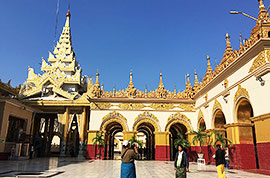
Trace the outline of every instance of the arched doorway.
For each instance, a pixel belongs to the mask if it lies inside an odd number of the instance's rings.
[[[178,139],[178,134],[180,134],[185,138],[183,139],[187,139],[187,135],[186,134],[188,130],[186,126],[181,123],[175,123],[171,125],[169,129],[170,134],[169,137],[170,153],[170,159],[172,162],[175,158],[176,152],[177,152],[177,148],[175,148],[174,144],[174,140]]]
[[[248,99],[244,98],[243,98],[239,100],[236,108],[236,112],[237,122],[240,123],[245,123],[249,124],[254,122],[251,122],[250,118],[253,117],[253,109]],[[256,168],[259,169],[259,163],[257,151],[256,135],[255,130],[255,126],[253,125],[251,130],[249,127],[241,128],[241,131],[238,131],[242,133],[244,132],[246,134],[240,134],[239,136],[239,140],[240,140],[244,143],[253,143],[254,145],[254,151],[256,162]]]
[[[145,147],[143,151],[144,152],[144,156],[143,154],[145,160],[154,160],[155,158],[155,136],[154,131],[155,133],[155,128],[151,123],[147,122],[141,122],[137,127],[136,131],[138,132],[137,137],[138,139],[138,134],[141,133],[143,133],[145,137]]]
[[[106,125],[105,130],[105,141],[106,143],[104,151],[105,159],[113,160],[114,159],[119,159],[121,154],[122,145],[123,137],[123,128],[121,124],[115,121],[116,122],[112,122]]]

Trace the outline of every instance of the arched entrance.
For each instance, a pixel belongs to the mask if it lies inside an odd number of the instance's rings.
[[[177,152],[177,148],[175,148],[174,144],[174,140],[178,139],[178,134],[180,134],[185,138],[183,139],[187,139],[187,135],[186,134],[188,130],[187,130],[186,126],[180,123],[175,123],[171,125],[169,129],[170,134],[169,136],[170,152],[170,159],[172,162],[175,158],[176,152]]]
[[[145,137],[145,146],[143,150],[139,150],[142,151],[144,153],[143,158],[146,160],[154,160],[155,158],[155,136],[154,131],[155,133],[155,128],[151,123],[147,122],[141,122],[137,127],[136,131],[138,132],[137,136],[137,138],[139,133],[143,133]]]
[[[250,118],[253,117],[253,109],[248,99],[244,98],[243,98],[239,100],[236,108],[236,112],[237,122],[240,123],[244,123],[249,124],[254,122],[251,122]],[[254,151],[256,162],[256,168],[259,169],[259,163],[257,151],[256,135],[255,131],[255,127],[253,124],[251,129],[248,127],[241,128],[241,131],[238,132],[240,132],[239,137],[240,142],[245,143],[253,143],[254,145]]]
[[[105,141],[106,143],[104,151],[105,159],[113,160],[114,159],[120,159],[121,152],[122,146],[123,136],[122,131],[123,133],[123,128],[121,124],[117,122],[110,122],[105,128]]]
[[[100,132],[101,130],[104,134],[105,132],[105,143],[106,143],[104,151],[104,159],[119,159],[121,158],[120,154],[122,149],[123,133],[124,132],[129,131],[127,124],[127,121],[125,117],[119,113],[114,111],[108,114],[102,119],[103,121],[100,127]]]
[[[176,114],[172,114],[168,119],[167,124],[165,128],[165,131],[170,133],[169,136],[170,157],[170,160],[174,160],[175,155],[177,151],[177,150],[174,145],[174,140],[179,138],[178,133],[182,135],[184,139],[188,139],[187,137],[187,133],[193,130],[191,124],[190,119],[186,116],[180,113],[174,113]]]

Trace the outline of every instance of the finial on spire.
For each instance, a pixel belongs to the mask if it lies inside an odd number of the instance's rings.
[[[159,88],[164,88],[164,86],[162,80],[162,73],[160,73],[160,77]]]
[[[228,33],[226,33],[226,46],[225,53],[224,51],[223,57],[226,57],[230,55],[233,50],[231,46],[230,37]]]
[[[130,74],[130,80],[129,85],[132,85],[133,87],[133,75],[131,71]]]
[[[69,9],[66,15],[66,20],[65,27],[70,27],[70,18],[71,16],[70,11]]]
[[[96,84],[99,84],[99,72],[97,72],[96,75]]]
[[[199,84],[197,73],[196,71],[195,74],[195,79],[193,87],[195,91],[196,90]]]
[[[210,58],[207,54],[207,73],[211,73],[212,72],[212,68],[210,62]]]

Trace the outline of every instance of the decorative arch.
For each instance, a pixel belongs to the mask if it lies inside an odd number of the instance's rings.
[[[133,126],[133,131],[137,131],[138,126],[143,123],[145,122],[148,123],[152,124],[154,127],[156,132],[160,132],[161,131],[158,118],[154,115],[153,114],[148,112],[149,111],[145,111],[143,114],[139,114],[135,119]]]
[[[198,115],[198,120],[205,117],[204,116],[204,115],[202,111],[201,110],[200,108]]]
[[[198,121],[197,125],[197,129],[199,129],[202,122],[203,120],[205,127],[206,130],[206,126],[204,116],[202,111],[201,110],[200,108],[198,115],[198,117],[197,121]]]
[[[221,105],[216,98],[215,100],[212,111],[213,115],[219,108],[221,111],[223,110]]]
[[[249,100],[250,99],[248,91],[244,88],[243,89],[239,83],[238,88],[235,94],[234,98],[234,102],[237,103],[238,103],[238,102],[241,98],[245,98]]]
[[[205,129],[203,130],[206,130],[206,126],[205,121],[203,117],[202,117],[198,120],[197,127],[198,131],[200,129],[203,124]]]
[[[100,127],[101,132],[102,131],[105,131],[108,124],[113,123],[111,122],[116,122],[120,124],[122,127],[124,132],[129,131],[127,123],[127,119],[122,115],[119,113],[115,111],[113,111],[102,118],[102,123]]]
[[[187,128],[188,132],[192,131],[193,130],[190,119],[186,116],[178,112],[179,113],[173,114],[168,118],[168,119],[165,129],[165,131],[169,132],[170,127],[174,124],[178,123],[182,124]]]

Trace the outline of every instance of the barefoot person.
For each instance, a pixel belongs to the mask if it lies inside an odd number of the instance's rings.
[[[136,171],[135,167],[134,160],[139,158],[138,150],[135,144],[134,149],[132,149],[128,141],[126,139],[123,143],[123,149],[121,155],[121,162],[122,160],[121,169],[121,178],[136,178]]]
[[[225,156],[225,150],[223,150],[221,149],[221,145],[219,144],[216,145],[217,149],[217,150],[215,154],[216,165],[217,169],[218,177],[221,178],[226,178],[225,171],[224,172]]]
[[[174,170],[176,170],[176,178],[186,178],[187,176],[186,177],[186,172],[189,172],[189,162],[187,154],[184,152],[183,147],[182,145],[178,145],[178,152],[176,154],[174,165]]]

